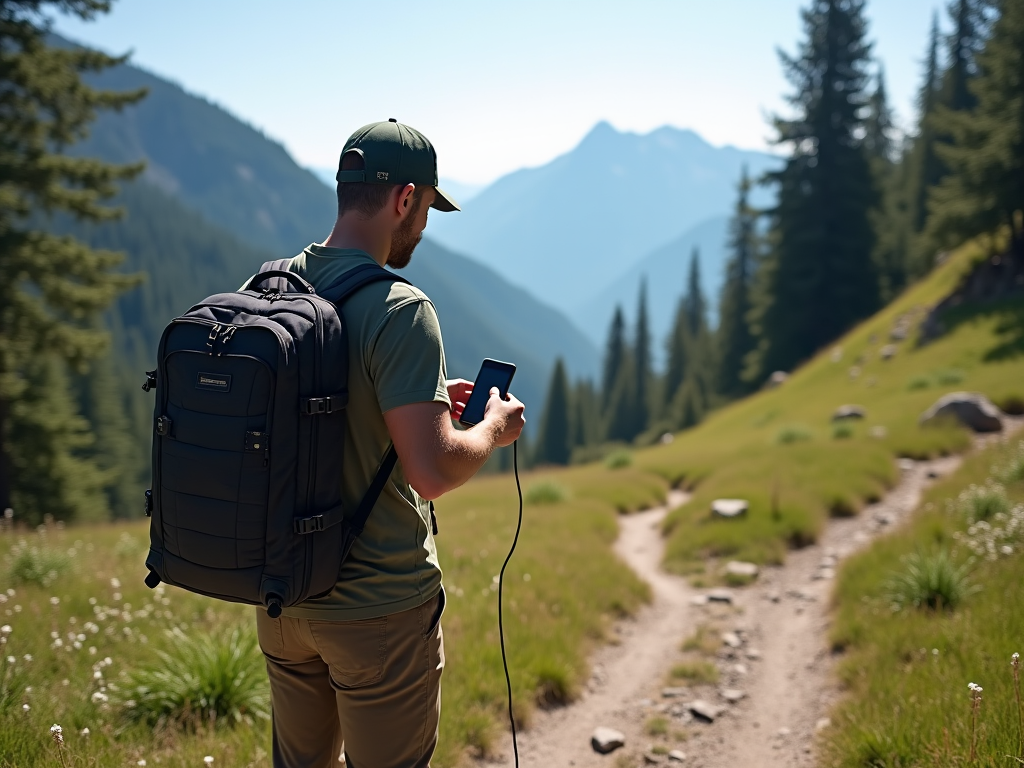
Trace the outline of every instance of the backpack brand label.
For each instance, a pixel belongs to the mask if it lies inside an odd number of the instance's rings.
[[[231,375],[199,372],[197,379],[196,388],[201,389],[219,392],[229,392],[231,385]]]

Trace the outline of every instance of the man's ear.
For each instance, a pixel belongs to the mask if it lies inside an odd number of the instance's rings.
[[[395,200],[395,212],[403,219],[411,210],[413,206],[413,197],[416,188],[414,184],[409,183],[398,188],[398,193]]]

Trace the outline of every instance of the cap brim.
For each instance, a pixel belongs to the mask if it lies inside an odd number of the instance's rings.
[[[460,207],[452,197],[447,194],[439,187],[435,187],[436,195],[434,200],[430,207],[442,212],[462,211]]]

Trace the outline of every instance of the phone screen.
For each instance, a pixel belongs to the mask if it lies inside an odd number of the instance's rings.
[[[503,399],[507,394],[510,384],[516,370],[515,365],[485,358],[475,382],[474,387],[460,420],[463,425],[474,425],[483,420],[484,412],[491,388],[497,387]]]

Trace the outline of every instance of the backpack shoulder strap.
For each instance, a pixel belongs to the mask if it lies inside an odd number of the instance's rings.
[[[409,284],[409,281],[376,264],[365,264],[348,271],[317,294],[339,306],[348,298],[361,288],[371,283],[389,281]],[[347,519],[354,538],[358,537],[389,479],[398,459],[395,447],[391,443],[370,485],[356,509]]]
[[[291,287],[286,279],[281,277],[270,277],[260,283],[266,289],[284,293],[290,291]],[[273,271],[287,271],[292,260],[291,258],[284,258],[265,262],[258,271],[257,274]]]
[[[353,514],[347,520],[354,536],[357,537],[362,531],[368,518],[388,481],[398,459],[395,447],[391,443],[370,485]]]
[[[327,299],[335,304],[339,305],[361,288],[368,284],[375,282],[389,281],[410,284],[408,280],[376,264],[364,264],[348,271],[318,293],[322,297]]]

